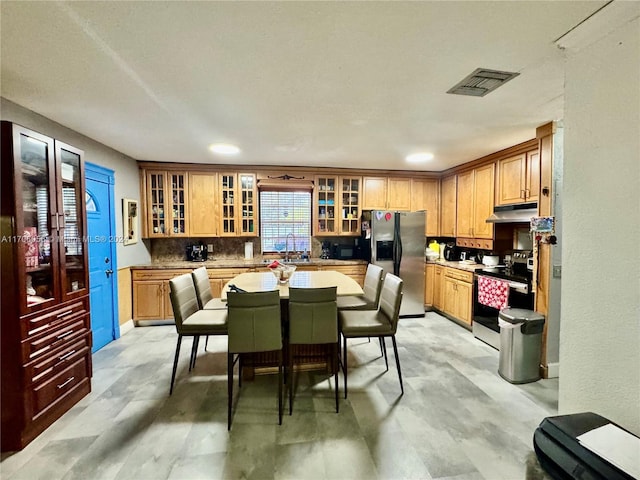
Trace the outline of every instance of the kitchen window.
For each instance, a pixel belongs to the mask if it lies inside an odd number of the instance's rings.
[[[262,253],[284,253],[287,248],[287,236],[293,234],[295,238],[295,250],[300,251],[310,251],[311,229],[311,191],[279,190],[261,190],[259,195],[260,205],[260,233]],[[293,250],[293,241],[289,236],[289,251]]]

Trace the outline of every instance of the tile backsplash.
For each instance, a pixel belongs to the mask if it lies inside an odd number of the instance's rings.
[[[253,243],[254,256],[262,256],[260,237],[225,237],[223,238],[159,238],[146,240],[149,244],[152,262],[173,262],[186,260],[186,247],[201,242],[205,245],[213,245],[213,251],[208,252],[208,259],[244,259],[245,243],[249,241]],[[311,257],[315,258],[320,257],[322,250],[322,242],[337,243],[353,243],[353,237],[312,237],[311,246]]]

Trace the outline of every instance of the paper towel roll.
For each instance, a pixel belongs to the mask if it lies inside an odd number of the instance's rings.
[[[248,260],[253,258],[253,243],[251,242],[245,242],[245,259]]]

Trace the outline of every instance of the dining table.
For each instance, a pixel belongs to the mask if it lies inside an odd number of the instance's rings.
[[[289,296],[289,287],[306,288],[319,288],[337,286],[336,292],[337,296],[358,295],[362,295],[363,291],[360,285],[352,278],[340,272],[329,270],[324,270],[320,271],[295,271],[285,283],[280,283],[272,272],[250,272],[239,274],[224,285],[221,294],[221,300],[226,301],[227,294],[230,290],[230,285],[234,285],[240,289],[251,292],[278,290],[281,300],[288,300]]]
[[[288,328],[288,310],[289,288],[320,288],[336,286],[336,296],[362,295],[363,291],[361,286],[352,278],[340,272],[329,270],[320,271],[295,271],[285,283],[279,281],[272,272],[250,272],[239,274],[224,285],[221,294],[221,300],[226,301],[231,284],[247,292],[253,292],[278,290],[281,302],[281,315],[283,330],[283,343],[287,344]],[[295,345],[294,351],[296,360],[296,369],[303,370],[312,370],[325,369],[334,373],[338,367],[333,362],[326,345]],[[249,354],[244,363],[253,365],[253,369],[244,369],[243,378],[250,379],[254,374],[265,373],[274,373],[277,356],[272,352]],[[285,348],[285,355],[289,354]]]

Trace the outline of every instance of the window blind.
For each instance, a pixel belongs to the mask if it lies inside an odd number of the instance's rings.
[[[279,191],[261,190],[259,198],[260,202],[260,234],[263,253],[284,252],[286,248],[287,235],[291,234],[295,235],[295,246],[297,251],[310,251],[311,229],[311,191]],[[293,250],[293,243],[290,237],[289,242],[289,249]]]

